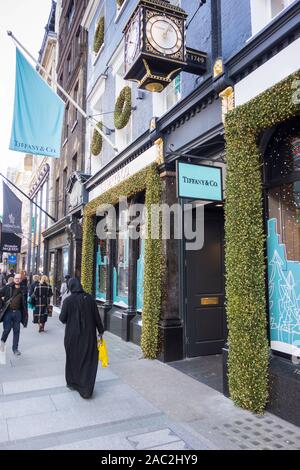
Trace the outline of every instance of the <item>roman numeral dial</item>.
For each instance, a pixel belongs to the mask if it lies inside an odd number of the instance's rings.
[[[146,33],[147,39],[152,47],[159,52],[165,55],[172,55],[177,53],[181,48],[183,44],[183,39],[181,30],[173,19],[163,15],[155,15],[150,18],[147,22],[146,27]]]

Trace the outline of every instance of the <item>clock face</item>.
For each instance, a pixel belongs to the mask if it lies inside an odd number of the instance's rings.
[[[149,19],[146,26],[146,30],[147,38],[150,44],[154,49],[163,54],[170,55],[177,53],[181,49],[183,42],[182,32],[176,23],[173,19],[162,15],[155,15]]]
[[[136,55],[138,49],[140,36],[139,31],[139,23],[138,19],[135,19],[132,24],[129,31],[127,38],[126,53],[126,60],[127,64],[131,64],[133,61]]]

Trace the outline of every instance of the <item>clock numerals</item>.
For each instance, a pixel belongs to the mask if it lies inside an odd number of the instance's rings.
[[[163,54],[168,55],[172,55],[177,53],[182,48],[183,42],[183,36],[182,32],[176,22],[171,18],[161,15],[154,15],[147,21],[146,28],[146,35],[150,45],[157,51]]]
[[[139,23],[137,19],[132,23],[132,24],[129,31],[127,36],[126,53],[126,63],[130,65],[131,64],[132,64],[136,56],[137,51],[138,51],[140,36]]]

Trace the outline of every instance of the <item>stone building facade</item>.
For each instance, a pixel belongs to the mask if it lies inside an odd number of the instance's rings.
[[[80,276],[81,252],[81,234],[82,200],[77,198],[75,205],[68,189],[73,189],[72,179],[82,181],[85,165],[85,140],[86,124],[85,119],[71,103],[59,92],[66,105],[61,148],[61,158],[55,161],[52,176],[52,182],[54,190],[54,210],[53,214],[56,221],[44,234],[47,245],[48,270],[53,280],[55,287],[55,297],[57,301],[62,280],[67,274]],[[57,2],[56,15],[56,29],[58,33],[57,65],[56,70],[57,81],[70,96],[84,109],[86,100],[86,73],[87,51],[87,33],[80,25],[87,5],[87,0],[65,0]]]

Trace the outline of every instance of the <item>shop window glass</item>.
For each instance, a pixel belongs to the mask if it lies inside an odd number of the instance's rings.
[[[265,164],[265,168],[266,182],[269,184],[275,184],[285,179],[289,179],[291,175],[299,174],[299,180],[300,178],[300,123],[298,118],[280,127],[271,141],[267,153]]]
[[[137,310],[142,312],[143,306],[144,283],[144,266],[145,244],[145,239],[144,241],[141,237],[139,240],[139,256],[137,262]]]
[[[63,254],[62,252],[63,258],[63,277],[66,277],[64,276],[69,275],[69,248],[67,247],[63,249]]]
[[[273,350],[296,356],[300,354],[300,177],[299,170],[300,142],[293,127],[288,136],[285,125],[276,135],[272,142],[276,144],[272,153],[276,161],[269,171],[275,182],[282,178],[282,184],[274,185],[268,190],[268,236],[267,241],[270,326],[271,346]],[[284,140],[281,136],[284,129]],[[272,177],[270,183],[272,184]]]
[[[127,304],[128,300],[128,241],[127,234],[123,234],[126,238],[123,239],[119,234],[117,240],[117,256],[116,277],[116,291],[115,300],[123,302]]]
[[[122,303],[127,306],[128,304],[128,285],[129,253],[129,245],[128,230],[126,224],[123,222],[126,220],[127,214],[126,212],[121,212],[119,220],[119,231],[116,242],[117,246],[116,255],[116,263],[114,271],[114,302]]]
[[[107,249],[107,245],[106,240],[100,240],[98,244],[97,256],[96,265],[96,295],[97,299],[102,300],[106,300],[107,278],[107,268],[108,262]]]

